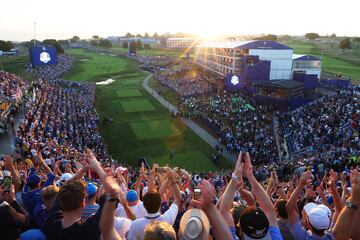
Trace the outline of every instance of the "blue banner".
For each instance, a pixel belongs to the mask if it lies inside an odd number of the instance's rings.
[[[34,46],[29,49],[30,56],[30,60],[33,67],[35,66],[39,66],[43,65],[52,64],[52,65],[57,64],[57,55],[56,48],[49,46]]]
[[[239,90],[243,89],[244,85],[244,80],[242,76],[241,75],[229,74],[226,79],[225,86],[226,86],[226,90]]]

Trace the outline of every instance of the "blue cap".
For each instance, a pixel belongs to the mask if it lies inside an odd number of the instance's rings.
[[[38,175],[34,174],[30,175],[27,179],[27,184],[31,186],[31,187],[35,187],[40,181],[40,177]]]
[[[86,191],[87,195],[87,197],[90,197],[95,195],[97,191],[97,186],[91,182],[87,183]]]
[[[19,239],[24,240],[46,240],[45,236],[42,232],[41,230],[37,229],[31,229],[29,230],[28,230],[21,234],[21,238]]]
[[[129,202],[134,202],[138,200],[138,195],[136,191],[132,190],[131,190],[127,192],[126,196],[126,200]]]

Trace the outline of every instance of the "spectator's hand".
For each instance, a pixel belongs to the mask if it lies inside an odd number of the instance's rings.
[[[5,168],[10,171],[10,170],[14,168],[13,161],[12,157],[8,155],[5,155],[4,160],[5,164]]]
[[[322,188],[320,187],[322,186],[318,186],[316,189],[316,191],[322,199],[325,199],[325,194]]]
[[[353,201],[357,203],[360,203],[360,172],[356,170],[351,170],[350,177],[351,184],[352,190],[352,194],[350,198],[352,202]]]
[[[243,169],[245,176],[248,178],[252,176],[253,176],[253,168],[250,157],[250,155],[247,151],[245,158],[245,161]]]
[[[240,151],[237,161],[234,172],[233,173],[234,176],[236,176],[236,182],[238,182],[238,183],[242,181],[243,176],[243,172],[244,164],[242,161],[242,152]]]
[[[65,172],[70,173],[72,173],[71,164],[67,163],[65,167]]]
[[[199,187],[201,190],[201,196],[200,200],[194,200],[196,199],[191,200],[191,205],[197,208],[203,209],[204,211],[210,207],[211,207],[216,196],[216,191],[213,185],[208,181],[203,179],[200,184]]]
[[[15,194],[15,188],[13,184],[11,184],[9,191],[3,191],[2,195],[4,200],[5,201],[10,204],[15,201],[16,201]]]
[[[96,157],[91,150],[87,148],[85,151],[85,162],[88,163],[89,167],[90,167],[95,170],[102,167],[100,165],[99,163],[96,158]]]
[[[116,182],[112,176],[106,176],[103,182],[104,187],[105,191],[105,192],[109,193],[114,196],[120,196],[121,189],[119,185]]]
[[[303,187],[304,186],[312,181],[312,173],[309,171],[307,171],[303,173],[300,178],[299,185],[300,183]]]

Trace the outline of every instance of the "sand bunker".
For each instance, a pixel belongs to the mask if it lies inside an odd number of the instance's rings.
[[[109,78],[111,79],[104,80],[106,81],[97,82],[96,85],[107,85],[115,81],[116,80]]]

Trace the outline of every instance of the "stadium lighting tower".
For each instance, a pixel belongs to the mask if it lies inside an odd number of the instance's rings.
[[[34,22],[34,47],[36,44],[36,22]]]

